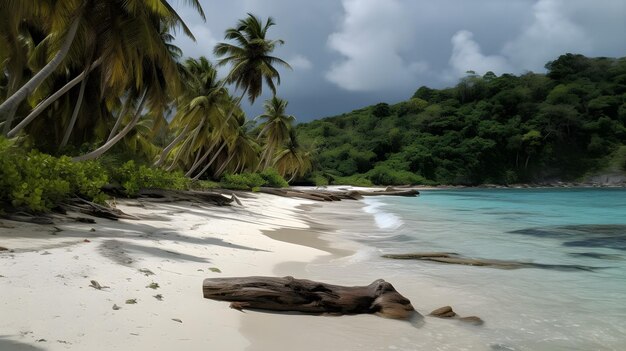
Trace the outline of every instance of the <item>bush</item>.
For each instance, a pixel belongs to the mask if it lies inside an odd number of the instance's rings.
[[[342,177],[336,177],[333,183],[337,185],[349,185],[356,186],[369,187],[373,186],[373,183],[367,178],[364,175],[360,174],[350,175],[352,176]]]
[[[74,163],[70,158],[65,156],[58,158],[34,150],[29,153],[24,152],[5,139],[0,139],[0,202],[18,209],[25,209],[35,212],[47,212],[64,200],[74,196],[80,196],[96,202],[103,202],[105,196],[99,189],[108,182],[108,175],[97,162]]]
[[[252,190],[256,189],[265,184],[266,181],[257,173],[243,173],[239,174],[226,174],[222,177],[221,182],[221,186],[226,189],[243,190]]]
[[[385,165],[380,165],[366,173],[366,177],[374,184],[379,185],[408,185],[429,184],[428,180],[421,176],[406,170],[394,170]]]
[[[191,184],[191,180],[183,175],[182,172],[170,172],[157,168],[153,168],[143,165],[137,166],[133,160],[127,162],[119,168],[112,171],[114,181],[118,182],[124,189],[128,196],[134,196],[142,189],[147,189],[156,188],[160,189],[183,190],[189,189]]]
[[[285,179],[274,169],[270,168],[260,173],[260,176],[264,179],[265,183],[262,185],[265,186],[279,188],[288,187],[289,185]]]
[[[271,187],[287,187],[288,183],[273,169],[269,169],[261,173],[225,174],[221,179],[220,186],[226,189],[241,190],[257,190],[260,186]]]
[[[310,182],[316,185],[317,186],[325,186],[329,185],[329,179],[322,174],[322,173],[318,171],[311,174],[309,178]]]
[[[194,190],[198,190],[202,191],[207,190],[219,188],[220,184],[219,183],[207,180],[192,180],[190,186],[190,188]]]

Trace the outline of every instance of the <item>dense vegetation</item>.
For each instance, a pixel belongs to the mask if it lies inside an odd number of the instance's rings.
[[[275,24],[271,17],[264,21],[250,14],[225,31],[225,41],[217,44],[213,51],[219,59],[215,64],[204,57],[183,59],[182,51],[172,44],[172,33],[177,30],[193,39],[193,34],[167,0],[0,0],[0,166],[0,207],[44,212],[65,198],[76,196],[102,202],[101,186],[108,183],[118,183],[130,197],[144,187],[179,189],[210,187],[213,181],[223,181],[222,186],[240,189],[253,189],[259,186],[286,186],[285,180],[302,176],[311,169],[310,154],[300,147],[292,128],[294,118],[286,113],[287,102],[276,96],[280,76],[277,67],[290,65],[271,53],[284,41],[269,38],[269,32]],[[245,96],[253,104],[266,87],[275,96],[265,103],[266,110],[257,123],[243,113],[239,105]],[[186,0],[187,4],[205,18],[199,0]],[[216,66],[229,65],[228,74],[222,80],[218,76]]]
[[[417,184],[424,183],[463,184],[532,182],[550,180],[576,180],[587,172],[601,169],[611,164],[626,170],[626,58],[588,58],[580,55],[566,54],[547,64],[547,74],[528,73],[518,76],[507,74],[498,77],[491,72],[479,76],[471,72],[454,87],[440,90],[420,86],[410,100],[393,105],[382,103],[335,117],[326,118],[297,126],[298,137],[304,142],[317,146],[316,172],[310,178],[317,183],[332,182],[338,184]]]

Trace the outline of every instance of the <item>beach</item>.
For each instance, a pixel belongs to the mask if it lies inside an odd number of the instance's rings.
[[[265,314],[241,312],[228,308],[228,303],[207,300],[202,297],[202,279],[212,277],[289,274],[306,278],[304,264],[329,254],[315,248],[274,240],[261,233],[274,230],[295,231],[309,228],[298,206],[307,205],[310,201],[281,198],[276,196],[256,194],[241,200],[244,206],[219,207],[188,203],[159,203],[131,200],[118,200],[116,207],[141,219],[113,221],[96,217],[96,224],[68,222],[51,225],[40,225],[0,220],[0,245],[8,250],[0,252],[0,289],[1,293],[0,350],[170,350],[174,348],[189,350],[203,349],[242,350],[251,346],[251,340],[243,334],[242,318],[254,315],[261,323]],[[97,289],[91,286],[93,279],[103,288]]]
[[[576,349],[619,350],[625,328],[620,288],[623,257],[619,253],[623,227],[618,213],[623,206],[619,189],[510,190],[471,189],[424,191],[419,198],[379,197],[333,202],[320,202],[255,193],[240,194],[241,205],[219,207],[187,202],[159,203],[142,200],[117,200],[116,207],[140,219],[112,221],[95,217],[96,224],[62,221],[54,225],[39,225],[0,220],[0,255],[0,289],[1,293],[0,350],[207,350],[416,350],[567,350]],[[389,281],[425,317],[416,323],[369,315],[323,316],[230,309],[229,303],[205,299],[202,295],[202,279],[247,276],[290,276],[346,286],[364,286],[379,278]],[[381,258],[381,254],[451,250],[468,256],[544,264],[543,268],[503,269]],[[427,316],[429,312],[449,304],[461,316],[477,316],[486,322],[482,326]],[[553,232],[559,237],[572,238],[565,243],[545,236],[541,230],[572,230],[568,227],[545,226],[559,217],[562,223],[578,223],[577,232]],[[552,216],[560,206],[568,210],[595,197],[596,208],[580,207],[569,215]],[[543,227],[534,238],[536,230],[507,233],[507,229]],[[605,237],[615,230],[615,239],[609,248]],[[601,214],[614,219],[605,226],[593,226],[606,220]],[[612,199],[613,214],[602,208]],[[600,234],[600,242],[586,242]],[[581,215],[588,212],[596,222]],[[543,208],[536,203],[552,203]]]
[[[356,350],[411,349],[420,344],[426,345],[443,344],[431,333],[451,322],[434,319],[424,328],[405,321],[382,318],[374,315],[323,316],[230,309],[228,303],[204,299],[202,295],[203,278],[249,276],[291,276],[341,285],[364,286],[379,278],[387,278],[401,293],[413,284],[379,276],[375,269],[350,270],[350,265],[368,258],[359,254],[367,247],[354,241],[341,239],[341,228],[367,233],[377,228],[374,217],[363,211],[363,201],[319,202],[260,194],[250,194],[241,199],[242,205],[219,207],[188,203],[156,203],[134,200],[117,200],[116,208],[141,219],[112,221],[95,217],[96,224],[70,222],[51,225],[40,225],[0,220],[0,245],[8,250],[0,252],[0,282],[2,318],[0,322],[0,350],[170,350],[176,348],[187,350],[215,349],[220,350],[312,350],[327,349]],[[437,307],[437,300],[424,304],[419,301],[416,307],[421,314]],[[460,332],[470,337],[473,327],[461,326]],[[92,279],[100,285],[100,289],[93,286]]]

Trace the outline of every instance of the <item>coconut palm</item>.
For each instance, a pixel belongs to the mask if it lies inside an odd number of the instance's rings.
[[[280,75],[274,65],[278,64],[291,69],[287,62],[271,55],[277,45],[282,45],[284,40],[272,40],[267,38],[268,29],[276,24],[270,16],[265,23],[257,17],[249,13],[247,18],[238,21],[237,27],[227,29],[225,33],[225,40],[232,40],[236,43],[218,43],[214,49],[215,55],[222,58],[218,61],[218,66],[231,65],[230,71],[223,83],[235,84],[235,88],[241,90],[241,95],[235,102],[222,125],[218,127],[217,134],[221,134],[221,129],[229,125],[232,117],[246,93],[251,104],[262,94],[264,82],[275,95],[276,85],[280,85]],[[211,145],[210,150],[214,149],[215,145]],[[222,145],[219,150],[223,149],[226,145]]]
[[[182,94],[177,98],[177,112],[169,128],[177,134],[172,143],[165,148],[157,164],[162,164],[167,160],[169,152],[173,152],[174,158],[169,167],[171,169],[178,167],[185,169],[189,175],[193,174],[199,166],[203,164],[209,156],[215,144],[214,140],[223,140],[223,134],[230,133],[230,128],[221,127],[225,124],[226,109],[232,109],[232,100],[221,81],[217,79],[217,72],[212,64],[204,56],[197,59],[189,59],[185,61],[183,73],[186,83]]]
[[[242,90],[242,97],[247,94],[249,100],[252,104],[262,93],[264,81],[273,93],[276,94],[276,85],[280,83],[280,75],[274,66],[278,64],[291,69],[288,63],[278,57],[270,56],[276,46],[284,44],[283,40],[271,40],[267,38],[268,29],[276,24],[270,16],[264,24],[261,19],[249,13],[247,17],[239,21],[236,27],[227,29],[225,33],[225,39],[235,41],[235,44],[227,43],[218,43],[214,49],[215,56],[222,57],[218,62],[218,66],[230,64],[231,69],[225,81],[230,84],[235,84],[235,88]]]
[[[14,136],[25,127],[54,101],[80,83],[96,74],[100,75],[101,96],[114,100],[127,94],[129,89],[139,90],[145,74],[153,75],[159,72],[166,75],[165,79],[172,88],[178,82],[176,66],[171,47],[163,33],[180,26],[186,34],[193,38],[192,34],[180,17],[165,0],[85,0],[81,3],[88,4],[89,10],[80,14],[79,27],[63,64],[68,69],[81,73],[40,103],[38,107],[8,134]],[[66,140],[76,120],[82,99],[78,99],[62,139]],[[52,31],[40,45],[49,51],[55,46],[52,38],[59,36],[59,32]],[[157,107],[162,110],[169,100],[162,99],[160,105],[155,97],[156,90],[151,92],[150,108]],[[144,72],[145,61],[158,67],[155,72]],[[193,6],[204,16],[197,0],[186,1]],[[59,7],[61,3],[76,3],[80,1],[56,1],[53,5]],[[57,11],[71,17],[72,12],[68,9]],[[111,101],[104,101],[109,105],[115,104]],[[87,83],[80,85],[82,90]],[[134,97],[141,96],[141,92]]]
[[[289,133],[289,137],[285,144],[276,152],[276,155],[273,161],[274,166],[280,175],[285,178],[290,177],[288,181],[289,183],[297,177],[302,177],[308,173],[312,168],[311,152],[301,147],[297,140],[295,129],[292,128]]]
[[[73,42],[77,32],[88,1],[61,1],[53,3],[45,0],[38,3],[31,1],[17,1],[3,0],[0,5],[4,12],[13,16],[19,21],[25,17],[29,17],[46,12],[50,16],[50,20],[48,24],[51,28],[51,33],[48,38],[53,42],[59,46],[56,52],[49,62],[26,83],[9,96],[0,106],[0,116],[8,116],[15,111],[20,103],[25,99],[47,78],[57,69],[68,53]]]
[[[219,178],[224,172],[235,173],[247,170],[253,170],[258,165],[259,159],[259,151],[260,147],[256,141],[255,137],[251,135],[250,131],[253,121],[246,121],[244,115],[239,120],[239,126],[236,130],[232,147],[228,151],[228,158],[224,161],[221,164],[214,174],[214,178]]]
[[[264,138],[265,142],[264,150],[261,156],[261,161],[260,165],[262,169],[266,169],[271,166],[274,158],[274,152],[287,141],[290,136],[290,131],[296,117],[286,114],[287,101],[274,96],[270,99],[265,101],[264,106],[265,112],[256,118],[263,121],[260,126],[261,130],[258,136],[259,139]]]

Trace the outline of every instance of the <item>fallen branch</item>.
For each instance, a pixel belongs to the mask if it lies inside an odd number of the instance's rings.
[[[311,314],[331,314],[335,315],[352,314],[375,314],[383,317],[408,320],[419,315],[408,300],[395,290],[391,284],[381,279],[375,281],[367,286],[347,287],[288,277],[273,277],[208,278],[203,281],[203,293],[205,298],[232,302],[231,307],[239,310],[244,309],[261,309],[275,311],[294,311]]]

